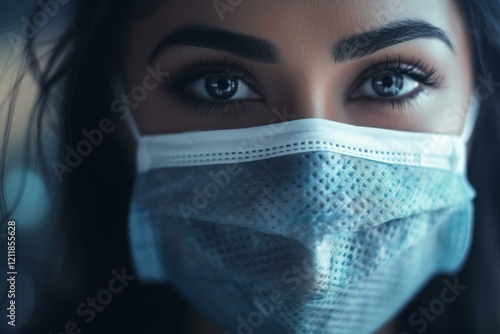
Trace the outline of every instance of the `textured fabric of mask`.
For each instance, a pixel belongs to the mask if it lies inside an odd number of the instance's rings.
[[[138,172],[131,203],[130,230],[132,250],[138,275],[145,281],[170,282],[193,304],[219,324],[228,333],[371,333],[392,318],[435,273],[456,271],[464,261],[471,238],[474,191],[465,177],[466,136],[437,135],[358,127],[320,119],[305,119],[253,128],[139,137]]]

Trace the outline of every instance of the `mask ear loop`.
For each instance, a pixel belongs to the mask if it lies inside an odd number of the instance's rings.
[[[473,132],[477,121],[478,116],[481,103],[478,98],[474,95],[472,95],[471,98],[468,109],[465,119],[464,127],[461,135],[460,136],[463,143],[467,144],[471,138]]]
[[[125,103],[125,107],[127,111],[126,116],[124,120],[132,134],[137,144],[139,142],[141,135],[139,130],[133,118],[133,116],[128,104]],[[121,79],[119,75],[113,75],[111,81],[111,87],[113,92],[115,96],[120,96],[125,93],[125,88]]]
[[[141,135],[139,131],[133,118],[133,116],[129,107],[127,105],[127,109],[128,111],[127,116],[125,119],[125,121],[131,132],[133,136],[137,143],[139,143],[139,142]]]

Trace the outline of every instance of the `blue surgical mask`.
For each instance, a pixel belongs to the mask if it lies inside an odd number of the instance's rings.
[[[474,191],[466,179],[466,147],[478,107],[473,103],[462,136],[410,132],[354,126],[322,119],[304,119],[250,128],[145,136],[140,135],[129,117],[129,122],[138,140],[137,165],[138,172],[131,201],[129,231],[133,258],[138,276],[144,281],[170,283],[194,305],[217,323],[228,333],[357,333],[372,333],[390,319],[437,273],[454,273],[464,263],[471,239]]]

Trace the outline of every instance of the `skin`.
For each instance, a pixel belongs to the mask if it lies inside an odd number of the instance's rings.
[[[140,7],[130,19],[130,28],[124,36],[126,52],[123,71],[126,91],[131,92],[134,87],[142,85],[146,66],[156,67],[177,77],[185,66],[200,60],[207,62],[227,60],[229,64],[237,62],[250,72],[250,76],[258,88],[258,100],[247,101],[244,107],[236,106],[235,110],[223,109],[222,113],[208,112],[187,104],[177,97],[167,94],[163,85],[148,92],[148,97],[133,110],[133,118],[142,135],[203,130],[241,128],[269,124],[274,115],[273,108],[281,110],[286,106],[288,112],[296,118],[321,118],[356,125],[410,131],[459,134],[462,130],[468,103],[473,90],[473,74],[470,43],[460,11],[453,0],[410,0],[402,2],[398,0],[344,1],[259,0],[243,1],[231,11],[224,12],[222,21],[213,6],[213,1],[191,0],[169,0],[150,2],[146,8]],[[162,51],[150,62],[149,57],[158,44],[169,34],[181,26],[201,23],[264,39],[274,44],[279,51],[280,62],[276,64],[264,64],[237,57],[229,52],[185,45],[178,45]],[[382,101],[361,99],[359,95],[359,80],[373,69],[373,64],[384,63],[388,57],[393,60],[401,58],[401,64],[413,65],[417,60],[421,66],[416,69],[424,73],[434,67],[440,84],[432,87],[420,84],[419,88],[424,90],[414,100],[397,105]],[[388,47],[356,60],[339,63],[333,62],[330,51],[334,44],[344,38],[380,27],[401,19],[417,19],[424,20],[445,32],[453,46],[453,52],[443,41],[433,38],[420,38]],[[219,332],[202,316],[194,313],[196,327],[193,332]],[[379,333],[392,333],[388,326]]]
[[[187,11],[186,2],[171,0],[157,3],[147,16],[132,18],[132,29],[127,32],[126,58],[124,71],[127,93],[144,81],[146,66],[160,66],[161,70],[177,76],[183,67],[200,60],[207,62],[227,60],[230,65],[238,61],[251,72],[251,77],[258,87],[258,93],[265,101],[250,101],[232,111],[226,111],[221,115],[187,105],[175,97],[167,94],[163,86],[149,92],[147,98],[134,109],[133,116],[141,134],[173,133],[186,131],[238,128],[269,124],[273,107],[282,110],[286,105],[288,113],[297,118],[320,118],[357,125],[411,131],[451,133],[460,133],[467,103],[472,91],[472,74],[469,41],[457,8],[452,0],[436,2],[431,0],[405,2],[381,0],[367,2],[319,1],[312,3],[297,1],[244,1],[232,11],[226,11],[222,22],[210,1],[191,0]],[[395,61],[401,57],[403,64],[412,65],[412,59],[425,65],[417,70],[435,69],[440,80],[440,87],[424,87],[426,91],[414,100],[399,106],[352,98],[352,93],[363,73],[369,72],[373,63],[383,67],[387,57]],[[190,23],[202,23],[265,39],[277,46],[281,57],[280,64],[262,64],[239,58],[227,52],[185,45],[175,46],[163,51],[149,64],[148,57],[162,39],[177,28]],[[387,48],[360,59],[336,64],[329,54],[333,44],[343,38],[379,27],[400,19],[422,19],[443,30],[454,45],[454,52],[438,39],[417,39]]]

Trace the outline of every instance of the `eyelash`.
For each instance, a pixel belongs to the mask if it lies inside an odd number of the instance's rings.
[[[422,61],[413,58],[409,61],[404,61],[400,55],[395,58],[386,56],[385,60],[379,63],[370,62],[371,67],[360,75],[360,78],[355,81],[354,88],[349,94],[350,95],[358,89],[365,82],[377,74],[388,72],[404,75],[427,87],[436,88],[444,87],[444,77],[438,74],[438,68]],[[376,107],[385,107],[389,102],[394,110],[400,110],[407,105],[413,102],[423,93],[428,92],[424,89],[420,89],[411,95],[387,99],[379,98],[359,98],[358,101],[377,104]]]
[[[238,110],[251,108],[255,102],[265,102],[257,87],[257,83],[252,78],[253,70],[246,67],[244,62],[240,60],[229,62],[225,56],[222,62],[214,59],[210,61],[200,60],[192,64],[183,66],[179,71],[168,76],[163,85],[165,93],[180,100],[188,106],[208,117],[225,116],[235,114]],[[358,89],[364,83],[375,75],[387,72],[404,75],[427,87],[438,88],[443,85],[444,77],[440,76],[437,68],[414,58],[404,62],[401,56],[394,58],[386,56],[385,60],[378,63],[370,62],[371,67],[360,75],[354,84],[349,96]],[[194,96],[184,90],[193,83],[210,75],[225,75],[233,79],[243,81],[248,87],[261,96],[262,100],[234,100],[222,102],[210,101]],[[420,94],[425,93],[426,89],[419,89],[418,91],[408,96],[387,99],[379,98],[365,98],[350,99],[360,102],[376,104],[381,108],[390,103],[394,110],[400,110],[415,101]]]
[[[242,60],[236,60],[230,63],[225,56],[221,63],[214,58],[212,61],[200,60],[190,65],[183,66],[178,72],[168,76],[164,83],[165,92],[174,98],[178,98],[189,107],[193,108],[208,117],[213,116],[223,116],[236,113],[238,110],[252,108],[252,102],[266,102],[263,98],[260,100],[234,100],[223,102],[208,101],[204,99],[191,95],[184,90],[191,84],[210,75],[225,75],[234,79],[237,79],[242,81],[261,96],[257,87],[257,83],[253,81],[252,76],[253,70],[246,67]]]

